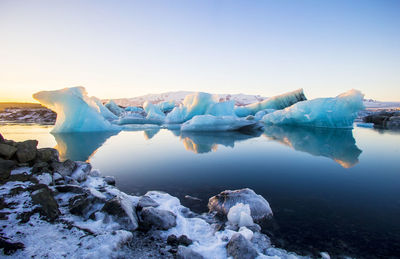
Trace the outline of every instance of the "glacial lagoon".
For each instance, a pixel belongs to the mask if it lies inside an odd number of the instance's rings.
[[[16,140],[37,139],[40,147],[56,147],[63,159],[88,161],[104,175],[116,176],[117,185],[122,191],[132,194],[143,194],[149,190],[162,190],[179,198],[184,205],[199,213],[207,211],[208,198],[226,189],[250,188],[268,200],[274,213],[274,221],[267,226],[263,226],[263,231],[269,235],[275,245],[300,254],[316,254],[325,250],[332,256],[342,255],[365,257],[372,254],[379,257],[400,255],[400,132],[357,127],[351,130],[267,126],[263,131],[244,134],[239,132],[199,133],[181,132],[154,127],[138,128],[121,132],[50,134],[51,126],[28,125],[10,125],[0,125],[0,131],[5,138]]]

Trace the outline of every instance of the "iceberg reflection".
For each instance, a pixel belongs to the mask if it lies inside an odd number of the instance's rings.
[[[76,161],[86,161],[95,153],[98,148],[102,146],[107,139],[114,135],[118,134],[120,132],[82,132],[76,133],[52,133],[57,143],[56,148],[59,152],[61,161],[62,160],[70,159]]]
[[[269,126],[264,129],[264,135],[268,138],[286,145],[298,151],[306,152],[315,156],[323,156],[332,159],[343,167],[348,169],[358,163],[358,158],[362,151],[357,146],[351,130],[345,129],[336,129],[322,128],[304,127],[282,126]]]
[[[236,131],[227,131],[225,132],[181,132],[180,137],[183,143],[186,150],[191,151],[198,154],[202,153],[206,153],[218,150],[218,145],[222,145],[228,147],[234,147],[235,142],[243,141],[251,138],[258,137],[264,132],[259,131],[248,133],[248,134]]]

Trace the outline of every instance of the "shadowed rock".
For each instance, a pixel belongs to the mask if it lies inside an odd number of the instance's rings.
[[[258,253],[251,243],[251,242],[247,240],[244,236],[238,233],[235,233],[231,238],[227,245],[227,251],[228,255],[233,257],[235,259],[253,259],[257,257]]]
[[[17,152],[17,148],[13,146],[2,143],[0,143],[0,156],[4,157],[5,159],[9,159]]]
[[[147,207],[142,209],[140,213],[141,220],[141,224],[144,229],[149,229],[153,227],[156,229],[165,230],[167,230],[171,228],[176,226],[176,215],[169,211],[165,210],[158,209],[151,207]]]
[[[19,162],[22,163],[26,163],[31,161],[35,159],[36,158],[36,154],[38,142],[37,140],[25,140],[27,141],[17,143],[17,149],[16,156]]]
[[[40,214],[48,220],[50,221],[54,221],[60,214],[57,203],[53,196],[52,191],[45,185],[40,185],[41,188],[32,192],[31,197],[34,204],[40,205],[40,209],[39,210]]]

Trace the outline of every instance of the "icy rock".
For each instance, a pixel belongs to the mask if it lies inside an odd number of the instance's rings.
[[[137,204],[137,209],[140,210],[143,208],[148,207],[158,207],[159,205],[158,203],[151,198],[145,195],[141,197],[140,198]]]
[[[257,257],[258,253],[249,240],[248,240],[242,235],[238,233],[235,233],[231,238],[227,245],[227,251],[228,255],[233,257],[233,259],[253,259]]]
[[[129,230],[136,230],[138,227],[138,220],[131,200],[125,195],[119,195],[121,196],[117,196],[110,200],[105,203],[102,209],[102,211],[103,211],[111,215],[116,216],[118,221],[122,223],[121,224],[126,226]]]
[[[46,173],[36,176],[36,178],[39,182],[41,184],[50,185],[52,182],[52,177],[49,173]]]
[[[294,91],[275,96],[262,101],[244,106],[240,106],[235,108],[235,114],[240,117],[245,117],[249,115],[255,115],[259,111],[269,109],[273,109],[278,110],[283,109],[292,105],[299,102],[306,100],[306,98],[303,92],[303,89],[299,89]]]
[[[165,230],[167,230],[171,228],[176,226],[176,215],[168,210],[164,210],[151,207],[146,207],[142,209],[140,213],[141,223],[144,229],[149,229],[153,227],[156,229]]]
[[[251,216],[253,220],[257,221],[268,218],[272,216],[272,211],[268,203],[261,195],[257,195],[254,191],[248,188],[237,190],[228,190],[224,191],[217,195],[210,198],[208,203],[208,207],[211,211],[215,211],[220,214],[226,216],[231,208],[232,207],[239,203],[248,204],[251,212]]]
[[[182,124],[181,131],[230,131],[239,130],[245,127],[256,124],[256,122],[231,116],[223,116],[203,115],[199,115],[194,117],[190,120]]]
[[[55,220],[60,214],[57,203],[53,196],[52,192],[47,186],[42,184],[43,185],[38,185],[39,189],[31,193],[31,196],[33,204],[39,205],[39,213],[49,221],[51,222]]]
[[[108,100],[110,101],[105,104],[105,107],[115,115],[119,117],[120,116],[124,113],[124,109],[120,108],[113,100]]]
[[[194,251],[190,248],[183,246],[179,246],[176,255],[176,259],[204,259],[204,257],[198,253]]]
[[[116,182],[115,177],[111,176],[106,176],[105,178],[104,176],[104,180],[103,178],[104,182],[105,182],[110,185],[113,185],[114,186]]]
[[[251,214],[250,208],[248,204],[238,203],[237,204],[231,207],[227,215],[228,221],[232,224],[239,226],[239,227],[250,226],[254,224]]]
[[[38,100],[41,104],[53,110],[57,113],[57,118],[56,123],[52,131],[53,133],[70,132],[80,132],[103,131],[119,131],[120,127],[113,125],[107,120],[105,118],[101,112],[99,107],[93,99],[88,97],[85,88],[81,87],[75,87],[52,91],[44,91],[33,94],[34,99]]]
[[[254,234],[251,230],[244,226],[242,226],[241,228],[240,226],[238,233],[242,234],[246,239],[250,241],[252,238]]]
[[[53,171],[58,173],[65,177],[66,176],[71,176],[74,171],[76,168],[76,164],[74,161],[67,159],[69,160],[67,160],[63,162],[56,162],[51,163],[51,167],[53,168]]]
[[[297,103],[283,110],[279,110],[266,115],[262,119],[262,121],[267,124],[284,125],[298,125],[318,127],[337,128],[353,128],[353,123],[359,111],[363,109],[363,94],[356,90],[351,90],[342,94],[341,94],[334,98],[320,98]]]
[[[88,175],[92,168],[90,163],[82,162],[77,161],[76,163],[75,161],[76,167],[76,168],[72,174],[71,177],[77,181],[80,182],[82,182],[86,180]]]
[[[13,146],[5,144],[1,144],[0,142],[0,156],[4,157],[5,159],[9,159],[17,152],[17,148]]]

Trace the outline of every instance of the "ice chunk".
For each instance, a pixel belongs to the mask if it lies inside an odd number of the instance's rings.
[[[227,101],[225,102],[221,102],[210,105],[206,112],[206,114],[217,116],[235,116],[234,109],[234,101]]]
[[[198,93],[187,95],[184,100],[182,104],[178,107],[176,107],[167,115],[166,122],[171,124],[178,123],[182,123],[193,118],[194,116],[199,115],[204,115],[210,107],[216,103],[215,97],[208,93],[198,92]]]
[[[277,110],[274,109],[266,109],[259,111],[254,115],[254,119],[258,121],[262,119],[263,115],[264,117],[265,115],[273,112]]]
[[[161,123],[165,120],[165,115],[158,107],[151,103],[146,101],[143,105],[143,107],[145,111],[147,114],[146,119],[151,121],[155,121]]]
[[[91,97],[92,100],[96,103],[99,108],[100,112],[103,116],[105,118],[108,120],[114,120],[118,119],[118,116],[117,116],[113,113],[106,107],[102,104],[101,100],[95,97]]]
[[[175,103],[172,99],[171,101],[167,101],[159,103],[156,106],[163,112],[167,112],[172,110],[175,107]]]
[[[113,125],[105,119],[101,112],[99,107],[94,100],[88,97],[85,88],[81,87],[75,87],[52,91],[44,91],[33,94],[33,97],[45,106],[53,110],[57,113],[57,118],[56,123],[52,131],[53,133],[68,132],[80,132],[103,131],[119,131],[120,127]]]
[[[251,216],[250,207],[248,204],[238,203],[236,205],[232,206],[229,210],[227,217],[229,222],[240,227],[251,226],[254,224],[253,220]]]
[[[129,106],[125,108],[125,111],[136,112],[143,112],[144,110],[143,108],[135,106]]]
[[[359,91],[355,90],[351,90],[342,94],[341,94],[334,98],[320,98],[297,103],[283,110],[279,110],[266,115],[262,119],[262,121],[267,124],[286,125],[299,125],[319,127],[338,128],[353,128],[353,123],[358,113],[363,107],[363,94]]]
[[[267,109],[274,109],[278,110],[283,109],[301,101],[307,100],[303,92],[303,89],[299,89],[294,91],[271,97],[263,101],[243,106],[236,107],[235,110],[236,115],[240,117],[245,117],[249,115],[255,115],[259,111]]]
[[[106,107],[114,114],[119,117],[120,116],[124,113],[124,109],[123,109],[116,104],[113,100],[108,100],[110,101],[106,103],[105,106]]]
[[[203,115],[199,115],[194,117],[190,120],[182,124],[181,131],[229,131],[238,130],[244,127],[254,125],[257,123],[256,121],[248,120],[242,118],[238,118],[233,116],[221,116]]]

